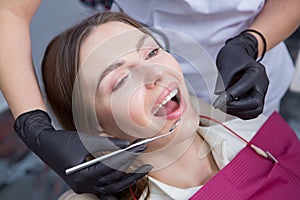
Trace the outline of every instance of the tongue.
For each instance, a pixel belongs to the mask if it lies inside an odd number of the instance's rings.
[[[175,111],[179,106],[178,102],[172,100],[170,101],[163,106],[158,112],[157,114],[158,116],[162,116],[167,115]]]

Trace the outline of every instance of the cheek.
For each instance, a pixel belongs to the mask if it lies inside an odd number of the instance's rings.
[[[182,70],[179,63],[177,61],[174,57],[167,53],[166,54],[165,56],[161,56],[160,58],[162,59],[158,60],[157,59],[157,63],[161,65],[166,67],[168,70],[169,71],[173,72],[171,73],[173,74],[178,77],[178,76],[183,77]]]
[[[134,91],[127,89],[123,88],[124,92],[123,91],[115,94],[111,99],[112,103],[111,104],[111,116],[114,122],[120,131],[120,132],[125,133],[129,136],[132,137],[142,138],[151,135],[152,131],[149,127],[149,120],[147,115],[145,111],[145,96],[143,92],[143,89]]]
[[[103,104],[99,107],[97,107],[97,111],[96,109],[98,121],[100,126],[105,133],[111,136],[116,137],[122,139],[131,139],[131,137],[130,137],[121,130],[123,129],[120,129],[118,123],[117,125],[116,120],[112,112],[111,106],[104,106]]]
[[[111,109],[107,106],[103,106],[105,105],[102,103],[96,102],[96,111],[97,117],[99,124],[100,125],[102,129],[107,130],[110,126],[113,120]]]
[[[146,101],[144,92],[143,92],[142,89],[138,90],[129,98],[129,114],[132,121],[137,125],[141,127],[147,127],[149,123],[149,119],[146,112],[147,108],[145,104],[146,104]]]

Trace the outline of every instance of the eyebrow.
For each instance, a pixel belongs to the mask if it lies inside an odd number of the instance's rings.
[[[142,36],[137,43],[136,47],[136,51],[139,51],[144,44],[146,40],[146,39],[151,38],[151,36],[147,34],[146,34]]]
[[[100,77],[100,78],[97,84],[97,89],[103,79],[110,73],[115,70],[122,66],[125,62],[126,61],[122,59],[122,60],[119,61],[111,64],[105,69]],[[146,39],[150,37],[152,37],[147,34],[143,35],[138,41],[136,47],[136,51],[139,51],[144,44]]]
[[[110,73],[115,70],[122,66],[125,62],[125,60],[121,60],[119,61],[109,65],[104,71],[101,76],[97,84],[97,89],[103,79]]]

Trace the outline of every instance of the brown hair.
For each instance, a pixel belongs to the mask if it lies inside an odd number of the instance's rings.
[[[66,129],[76,131],[72,109],[72,96],[74,85],[79,68],[79,54],[81,45],[90,34],[94,28],[102,24],[113,21],[123,22],[139,29],[147,33],[143,26],[125,14],[122,13],[106,12],[95,14],[76,25],[66,30],[57,36],[51,41],[46,50],[42,62],[42,73],[45,92],[50,105],[60,124]],[[136,197],[139,197],[147,186],[147,180],[145,178],[138,181],[134,188]],[[131,199],[130,191],[127,189],[120,193],[120,199]],[[79,112],[81,118],[85,118],[84,123],[91,122],[89,121],[88,110],[83,113]],[[82,130],[89,133],[93,130]]]

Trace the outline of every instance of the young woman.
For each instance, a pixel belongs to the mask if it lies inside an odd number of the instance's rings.
[[[145,164],[151,164],[153,168],[149,175],[120,193],[118,198],[123,199],[137,198],[144,199],[188,199],[226,165],[246,144],[231,134],[220,126],[208,126],[204,120],[200,122],[199,115],[210,106],[206,104],[193,104],[186,86],[180,66],[171,54],[163,50],[147,30],[142,26],[124,14],[107,12],[96,14],[70,28],[53,39],[46,50],[42,65],[43,80],[48,100],[59,121],[65,129],[76,130],[134,141],[138,139],[152,137],[166,133],[180,117],[181,122],[170,135],[154,141],[147,144],[148,148],[137,160],[136,165]],[[232,119],[226,123],[249,141],[266,119],[261,116],[256,119],[245,122],[239,119]],[[92,199],[97,197],[84,194],[67,193],[67,199],[83,198]],[[113,186],[110,177],[103,177],[108,184],[98,186],[108,194]],[[128,166],[123,166],[118,169],[121,173],[126,173]]]

